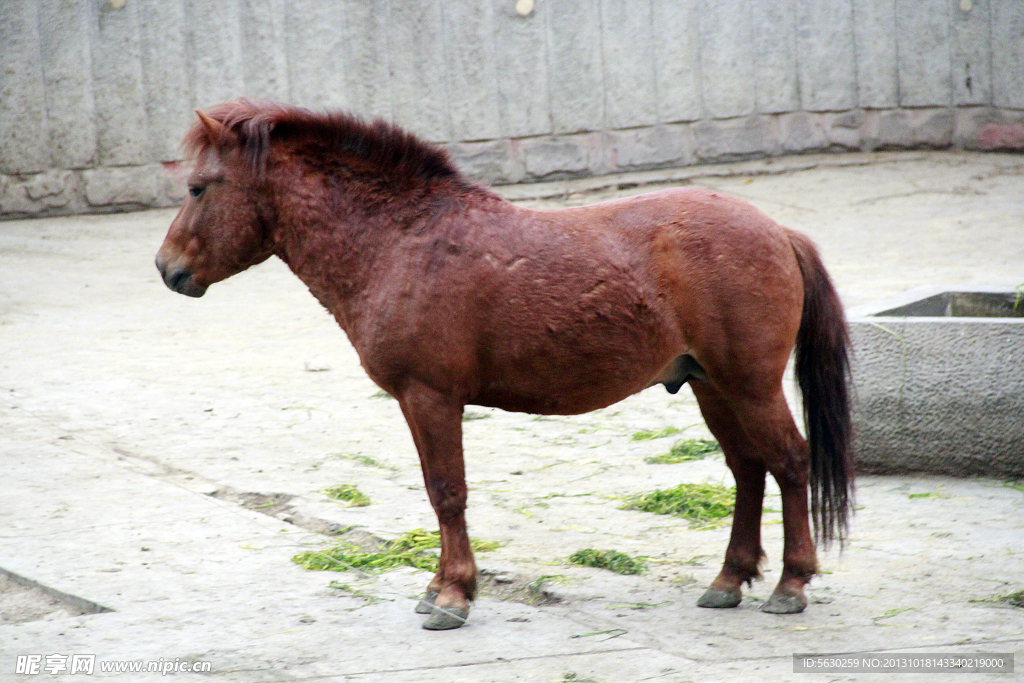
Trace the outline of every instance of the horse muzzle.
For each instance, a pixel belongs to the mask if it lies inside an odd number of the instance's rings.
[[[155,264],[168,288],[180,294],[196,298],[201,297],[205,294],[207,287],[196,282],[194,276],[187,268],[181,267],[169,267],[167,263],[158,257]]]

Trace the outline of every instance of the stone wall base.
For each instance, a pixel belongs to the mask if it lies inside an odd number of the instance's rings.
[[[977,107],[939,107],[879,110],[857,109],[840,112],[794,112],[665,124],[647,127],[560,135],[449,143],[445,145],[469,177],[494,185],[555,180],[644,170],[809,153],[911,149],[958,149],[992,151],[1024,151],[1024,110]],[[0,219],[127,211],[178,205],[185,197],[184,166],[178,161],[146,165],[46,171],[32,174],[0,175]]]

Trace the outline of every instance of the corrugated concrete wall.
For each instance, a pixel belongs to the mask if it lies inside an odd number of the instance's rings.
[[[244,95],[391,118],[427,138],[446,143],[471,175],[499,183],[810,151],[926,146],[1017,149],[1024,147],[1024,2],[1018,0],[513,0],[1,0],[0,5],[0,214],[7,217],[169,205],[181,200],[178,144],[194,109]]]

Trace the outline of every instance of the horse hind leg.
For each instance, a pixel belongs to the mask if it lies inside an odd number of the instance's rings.
[[[760,577],[759,565],[764,556],[761,545],[760,530],[766,470],[763,462],[758,456],[756,447],[747,436],[728,402],[709,383],[697,382],[691,384],[708,427],[717,438],[736,483],[736,497],[731,536],[721,571],[698,601],[698,606],[709,608],[725,608],[738,606],[742,599],[742,585]]]
[[[816,552],[810,533],[807,494],[809,452],[807,443],[799,433],[780,388],[768,399],[748,399],[729,402],[735,420],[730,429],[740,434],[738,439],[735,434],[726,435],[727,443],[738,441],[744,444],[746,472],[737,475],[737,468],[730,463],[737,480],[737,510],[734,519],[734,536],[738,525],[754,525],[751,481],[744,485],[743,480],[758,477],[762,494],[766,469],[779,485],[782,499],[784,540],[782,576],[771,597],[762,607],[762,611],[773,613],[794,613],[803,611],[807,603],[803,588],[817,570]],[[737,572],[729,572],[730,558],[727,553],[726,564],[716,581],[730,588],[730,580]],[[757,506],[758,529],[762,501],[758,495]],[[747,528],[745,534],[754,538],[753,528]],[[760,470],[754,470],[754,462],[759,463]],[[699,389],[695,386],[695,391],[700,401]],[[744,559],[749,563],[749,550]]]

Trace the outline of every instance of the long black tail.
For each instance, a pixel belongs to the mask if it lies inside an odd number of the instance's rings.
[[[853,475],[852,425],[850,417],[848,335],[843,308],[829,276],[813,243],[803,235],[791,231],[790,237],[803,277],[805,294],[802,317],[796,343],[796,374],[803,398],[805,424],[810,448],[810,468],[811,510],[816,538],[826,546],[833,540],[844,541],[848,526],[848,517],[853,505]]]

